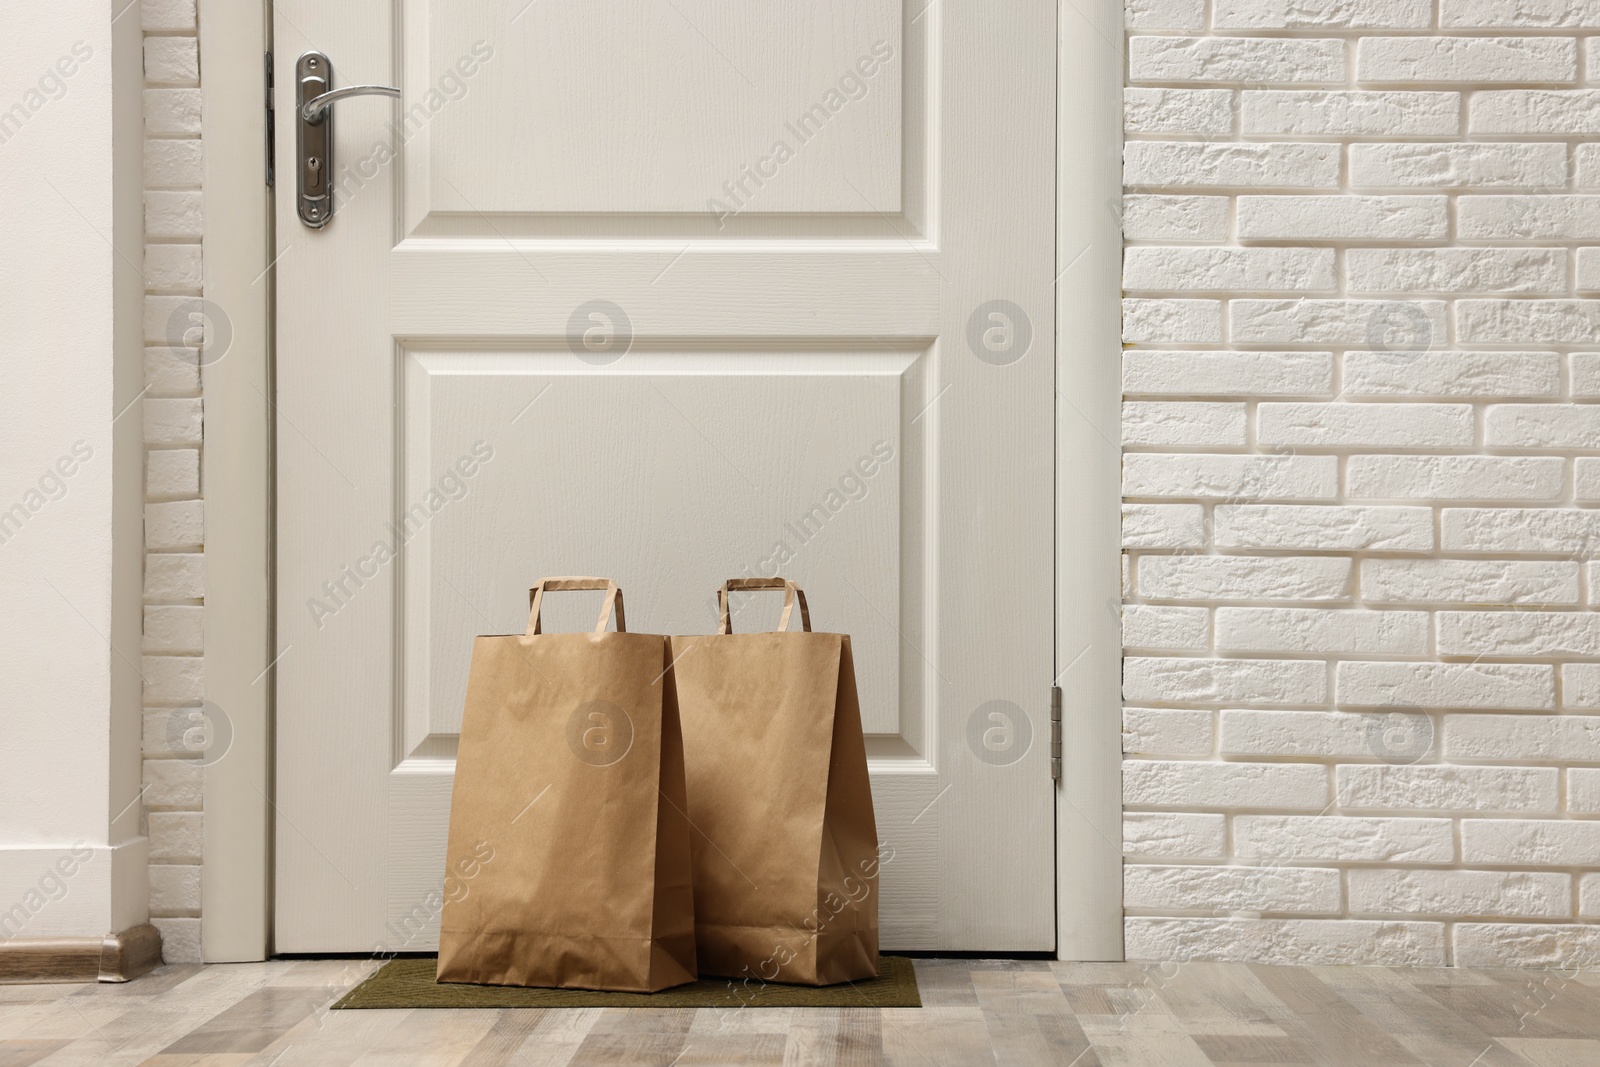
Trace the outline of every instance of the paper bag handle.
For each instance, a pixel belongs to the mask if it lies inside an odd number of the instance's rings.
[[[613,580],[594,577],[559,577],[543,579],[529,590],[530,612],[527,630],[528,636],[541,634],[541,607],[545,591],[605,590],[607,594],[593,633],[604,633],[610,616],[614,609],[617,632],[625,632],[624,607],[621,590]]]
[[[803,590],[792,580],[779,577],[730,579],[724,582],[718,592],[720,620],[718,634],[731,634],[731,619],[728,591],[784,589],[785,593],[784,607],[777,631],[787,631],[795,602],[799,604],[803,631],[811,632],[808,604]]]

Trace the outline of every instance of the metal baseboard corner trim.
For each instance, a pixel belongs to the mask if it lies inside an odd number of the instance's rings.
[[[104,937],[40,938],[20,938],[0,943],[0,984],[46,983],[126,982],[151,970],[162,963],[161,936],[158,928],[146,923]]]

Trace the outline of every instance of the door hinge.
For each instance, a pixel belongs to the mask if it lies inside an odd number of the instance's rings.
[[[1050,706],[1051,739],[1050,748],[1050,758],[1051,777],[1054,782],[1059,782],[1062,777],[1062,688],[1054,685],[1051,689]]]
[[[274,186],[275,122],[274,99],[274,58],[272,52],[265,52],[264,57],[264,100],[265,122],[266,184],[269,188]]]

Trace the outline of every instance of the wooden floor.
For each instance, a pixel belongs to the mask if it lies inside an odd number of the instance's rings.
[[[167,967],[125,986],[0,986],[0,1067],[31,1065],[364,1065],[489,1067],[493,1065],[899,1064],[935,1067],[948,1064],[1155,1065],[1397,1065],[1589,1067],[1600,1064],[1600,972],[1426,970],[1212,964],[1122,965],[990,960],[917,961],[923,1009],[613,1009],[328,1011],[328,1005],[375,966],[368,960]]]

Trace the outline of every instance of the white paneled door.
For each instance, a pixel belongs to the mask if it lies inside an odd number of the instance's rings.
[[[727,577],[783,573],[806,587],[816,628],[853,634],[880,836],[883,942],[887,949],[1047,950],[1054,946],[1054,796],[1051,775],[1055,3],[1039,0],[822,0],[780,3],[682,0],[276,0],[277,672],[275,947],[279,952],[422,950],[435,944],[452,773],[472,636],[523,630],[529,585],[545,574],[613,576],[625,591],[629,629],[670,633],[713,632],[716,586]],[[296,60],[310,49],[332,61],[332,85],[394,84],[401,98],[352,97],[333,104],[332,148],[318,164],[336,203],[325,228],[306,227],[297,209]],[[590,626],[598,603],[575,593],[548,608],[546,628]],[[742,603],[736,629],[773,625],[777,603]]]

